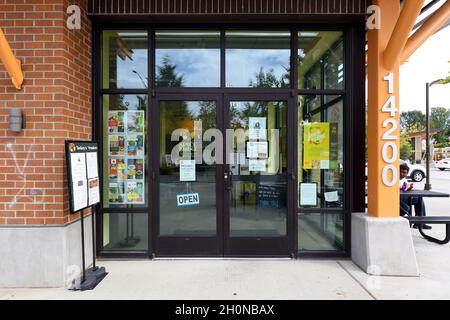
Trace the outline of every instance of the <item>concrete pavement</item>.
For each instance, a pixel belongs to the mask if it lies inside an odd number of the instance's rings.
[[[23,289],[0,289],[0,299],[167,299],[171,300],[200,299],[317,299],[450,299],[450,244],[442,245],[431,243],[422,238],[416,229],[412,229],[413,239],[421,276],[417,277],[384,277],[368,276],[349,260],[300,259],[296,260],[221,260],[217,259],[183,260],[170,260],[100,261],[100,265],[105,266],[109,274],[94,291],[76,292],[61,288]],[[450,215],[450,198],[426,200],[428,215]],[[446,192],[450,192],[450,171],[441,172],[433,170],[431,175],[433,190]],[[444,235],[444,227],[436,226],[429,233],[439,237]],[[420,188],[422,184],[416,184],[416,188]]]

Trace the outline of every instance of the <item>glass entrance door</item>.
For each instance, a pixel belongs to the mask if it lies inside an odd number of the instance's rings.
[[[225,121],[227,129],[226,149],[225,153],[228,161],[224,175],[224,183],[226,187],[225,200],[225,255],[232,256],[288,256],[291,251],[292,242],[289,237],[291,233],[290,228],[291,224],[289,204],[292,199],[289,195],[293,194],[291,182],[287,178],[292,161],[288,154],[288,100],[286,96],[266,95],[238,95],[236,96],[227,96],[225,103],[227,107]]]
[[[222,208],[221,204],[222,184],[218,183],[221,169],[217,163],[214,145],[215,141],[214,134],[219,126],[219,99],[215,96],[179,96],[171,94],[166,96],[159,96],[157,100],[157,110],[159,121],[159,131],[154,140],[157,164],[154,166],[159,169],[154,186],[157,194],[156,198],[154,238],[156,254],[160,256],[207,256],[222,255],[223,250],[222,237]]]
[[[159,127],[153,139],[154,167],[159,169],[154,180],[155,213],[153,235],[156,256],[288,256],[292,251],[291,215],[293,182],[288,174],[293,162],[288,153],[289,132],[288,127],[288,98],[283,95],[255,95],[224,96],[186,95],[159,95],[155,104]]]

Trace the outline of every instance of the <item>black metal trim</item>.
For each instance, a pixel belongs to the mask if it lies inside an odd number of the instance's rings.
[[[111,214],[125,212],[149,215],[149,229],[152,233],[149,237],[147,256],[152,256],[155,251],[156,231],[159,222],[156,218],[159,206],[157,197],[155,197],[155,189],[159,183],[159,175],[155,172],[159,167],[157,149],[159,131],[159,114],[156,102],[163,96],[170,95],[184,95],[183,100],[192,95],[216,95],[221,109],[226,109],[224,104],[230,96],[239,96],[238,101],[254,96],[258,100],[265,95],[271,96],[270,100],[274,100],[273,96],[285,96],[282,100],[288,101],[288,143],[294,143],[294,151],[299,147],[296,141],[298,136],[297,113],[297,101],[299,95],[341,95],[345,100],[345,118],[344,122],[346,154],[353,148],[353,152],[361,152],[361,112],[361,104],[364,99],[364,81],[358,82],[365,76],[359,67],[364,65],[364,42],[360,42],[364,34],[363,22],[357,25],[345,24],[346,20],[341,20],[341,24],[333,23],[318,25],[319,19],[313,24],[304,23],[300,24],[284,23],[269,24],[260,22],[252,23],[203,23],[199,20],[195,23],[133,23],[122,21],[101,23],[102,18],[93,20],[93,90],[94,94],[93,133],[99,142],[100,148],[103,152],[102,123],[97,116],[101,114],[101,95],[106,94],[147,94],[149,98],[148,123],[158,124],[149,127],[149,133],[153,136],[149,139],[147,171],[149,174],[148,189],[149,208],[103,208],[103,202],[98,211],[97,238],[102,240],[102,212]],[[189,29],[214,28],[221,31],[221,86],[217,88],[155,88],[155,76],[154,33],[156,28],[185,28]],[[289,88],[226,88],[225,77],[225,29],[233,28],[291,30],[291,76]],[[101,89],[100,77],[101,73],[101,31],[110,29],[147,30],[149,39],[148,68],[149,83],[147,89]],[[345,32],[345,77],[346,87],[341,90],[322,89],[316,90],[298,89],[298,63],[296,56],[298,49],[298,34],[299,30],[337,30]],[[361,181],[361,176],[358,171],[353,174],[352,165],[358,166],[361,155],[345,156],[346,172],[345,176],[346,208],[319,208],[298,210],[297,199],[298,174],[297,170],[298,152],[289,153],[290,170],[289,174],[294,175],[294,179],[288,179],[288,184],[293,192],[288,203],[291,209],[287,220],[291,219],[287,231],[291,237],[289,249],[296,256],[305,256],[304,252],[298,252],[298,220],[297,215],[299,211],[304,212],[344,213],[344,241],[346,245],[345,255],[350,255],[350,234],[351,212],[360,205],[357,189]],[[227,114],[218,118],[218,126],[225,128]],[[110,255],[102,250],[101,241],[97,241],[98,256]],[[226,228],[225,213],[221,212],[222,226]],[[100,168],[101,176],[103,183],[103,168]],[[222,252],[226,252],[225,243]],[[326,251],[320,255],[329,255]],[[219,175],[224,173],[220,170]],[[118,251],[119,255],[124,253]]]

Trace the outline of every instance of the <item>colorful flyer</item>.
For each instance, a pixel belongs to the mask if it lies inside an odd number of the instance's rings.
[[[127,183],[127,199],[128,203],[132,204],[135,203],[140,203],[138,204],[144,203],[144,186],[143,182],[129,181]]]
[[[88,182],[88,205],[90,206],[100,202],[100,196],[99,179],[97,178],[93,178],[95,179],[90,179]]]
[[[304,169],[329,169],[330,157],[330,124],[326,122],[316,122],[312,123],[308,123],[304,125]]]
[[[127,137],[127,152],[128,156],[144,156],[145,151],[144,148],[144,135],[134,134],[130,135],[130,133]]]
[[[111,180],[115,180],[124,181],[125,179],[125,163],[124,159],[120,158],[110,158],[109,161],[109,168],[108,172],[110,181]]]
[[[140,180],[144,179],[144,159],[128,159],[127,162],[127,179],[134,180]]]
[[[109,192],[108,197],[109,203],[115,204],[121,204],[126,203],[124,188],[124,182],[110,182],[109,185]]]
[[[128,111],[127,114],[127,132],[130,133],[143,133],[144,131],[144,111]]]
[[[121,156],[125,155],[125,137],[121,135],[116,135],[112,134],[114,135],[109,135],[109,155],[114,156]]]
[[[124,133],[124,127],[125,129],[124,123],[125,115],[125,111],[109,111],[108,114],[108,123],[109,133]]]

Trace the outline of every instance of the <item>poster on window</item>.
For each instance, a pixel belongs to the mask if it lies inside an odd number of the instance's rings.
[[[249,139],[252,140],[265,140],[267,139],[267,135],[266,124],[267,118],[265,117],[249,117]]]
[[[313,123],[308,123],[304,125],[304,139],[303,143],[304,147],[303,164],[304,169],[330,169],[330,124],[326,122],[315,122]]]
[[[111,134],[110,136],[109,134],[109,155],[112,156],[124,156],[125,154],[125,137],[122,135]]]
[[[144,202],[144,183],[139,181],[127,181],[127,202],[130,204],[143,204]]]
[[[128,159],[127,162],[127,179],[132,180],[139,180],[144,179],[144,159]]]
[[[144,150],[144,135],[142,134],[128,134],[127,137],[127,155],[130,156],[144,156],[145,151]]]
[[[126,112],[124,111],[109,111],[108,114],[108,129],[109,133],[124,133],[125,125],[124,127],[125,120],[125,116]]]
[[[125,160],[122,158],[109,158],[108,161],[108,172],[109,180],[113,180],[124,181],[125,179]]]
[[[128,111],[127,114],[127,133],[143,133],[144,131],[144,111]]]
[[[253,141],[248,141],[247,144],[247,158],[252,159],[267,159],[268,157],[268,142],[266,141],[255,142]]]
[[[122,204],[126,203],[125,192],[125,182],[123,181],[119,181],[115,182],[109,182],[108,191],[108,202],[112,204]]]

